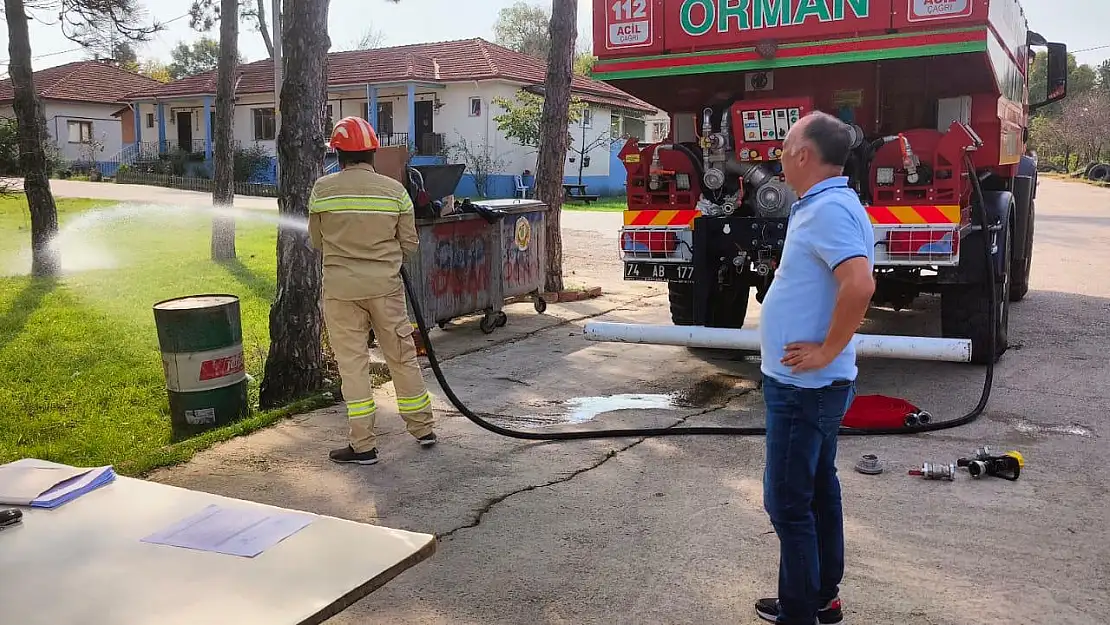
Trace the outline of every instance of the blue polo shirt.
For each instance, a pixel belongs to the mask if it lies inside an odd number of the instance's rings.
[[[864,256],[874,268],[874,233],[866,212],[854,190],[848,187],[848,177],[834,177],[817,184],[792,206],[781,262],[762,305],[760,322],[762,373],[782,383],[807,388],[821,388],[837,380],[855,380],[857,373],[855,348],[851,343],[824,369],[796,374],[780,362],[787,344],[798,342],[823,343],[830,325],[837,298],[838,284],[833,272],[842,262]]]

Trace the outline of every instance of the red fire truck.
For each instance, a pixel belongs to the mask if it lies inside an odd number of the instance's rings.
[[[973,362],[994,361],[1006,350],[1009,306],[1027,294],[1033,243],[1037,167],[1026,151],[1029,115],[1038,108],[1066,97],[1067,81],[1066,47],[1031,31],[1018,0],[594,0],[595,76],[669,113],[671,134],[663,141],[645,145],[630,139],[619,154],[627,169],[628,203],[620,240],[625,279],[667,281],[673,324],[741,328],[752,288],[760,303],[774,277],[796,193],[784,182],[778,160],[787,130],[808,111],[823,110],[852,125],[855,146],[844,170],[868,211],[876,237],[876,305],[904,310],[922,293],[940,294],[942,336],[971,340]],[[989,271],[995,272],[997,295],[997,350],[991,351]],[[989,223],[978,223],[971,175],[979,179]],[[1046,64],[1047,83],[1032,88],[1028,80],[1033,62]],[[991,247],[993,267],[985,266],[983,238]]]

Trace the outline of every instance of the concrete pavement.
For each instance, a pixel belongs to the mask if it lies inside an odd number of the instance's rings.
[[[345,419],[338,407],[297,417],[260,433],[216,446],[183,466],[158,472],[152,479],[197,489],[395,527],[440,534],[438,553],[329,622],[401,625],[686,623],[702,625],[756,623],[751,602],[774,592],[778,544],[762,508],[762,438],[686,437],[538,443],[495,437],[457,415],[433,386],[441,412],[439,447],[423,451],[407,436],[390,403],[388,385],[379,398],[382,463],[371,468],[330,465],[326,451],[345,442]],[[986,415],[969,425],[928,435],[841,439],[839,463],[845,498],[848,560],[842,591],[849,622],[887,625],[1082,624],[1105,622],[1110,606],[1110,524],[1106,511],[1108,488],[1101,470],[1108,455],[1110,373],[1105,364],[1110,342],[1110,190],[1045,179],[1039,193],[1031,293],[1011,311],[1011,349],[999,365]],[[433,333],[454,389],[475,411],[503,415],[499,422],[550,429],[696,424],[761,424],[757,363],[741,357],[705,355],[676,348],[589,343],[580,334],[585,318],[667,323],[667,298],[660,286],[624,283],[615,256],[615,226],[599,236],[611,215],[566,213],[568,280],[605,286],[608,295],[599,300],[554,306],[541,318],[527,304],[511,307],[509,325],[486,337],[467,321]],[[861,392],[903,396],[943,419],[961,415],[978,401],[984,370],[966,365],[873,360],[861,362]],[[982,445],[1023,451],[1028,462],[1020,480],[930,482],[905,473],[925,460],[950,462]],[[687,400],[680,407],[610,411],[582,424],[565,424],[588,397],[676,392]],[[872,311],[867,331],[937,334],[936,301],[928,300],[909,312]],[[885,474],[865,477],[851,468],[862,453],[877,453],[886,464]],[[758,306],[752,301],[749,324],[758,324]]]

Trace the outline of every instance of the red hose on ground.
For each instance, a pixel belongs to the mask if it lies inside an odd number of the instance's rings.
[[[843,427],[863,430],[882,429],[892,429],[906,427],[906,416],[912,414],[918,413],[922,410],[904,399],[878,395],[862,395],[856,397],[843,419]]]

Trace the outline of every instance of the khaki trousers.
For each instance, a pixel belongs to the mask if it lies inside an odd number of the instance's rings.
[[[325,294],[324,311],[330,342],[338,364],[350,428],[349,437],[352,448],[359,454],[376,448],[375,423],[377,407],[373,397],[370,375],[369,333],[372,328],[389,369],[397,396],[397,406],[410,434],[418,439],[433,432],[434,420],[431,397],[422,376],[412,335],[413,329],[408,317],[404,289],[400,288],[389,295],[364,300],[348,301],[329,298]]]

